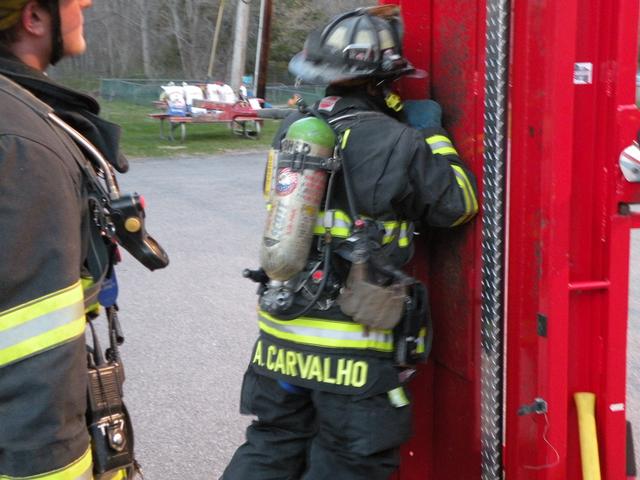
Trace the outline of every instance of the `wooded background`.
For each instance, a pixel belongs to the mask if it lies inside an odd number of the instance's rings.
[[[89,48],[83,56],[64,60],[52,71],[55,76],[82,78],[178,78],[190,80],[202,80],[206,77],[220,0],[95,0],[91,8],[85,11],[85,34]],[[271,27],[271,47],[269,53],[268,83],[292,83],[293,79],[287,72],[287,64],[291,57],[302,48],[309,30],[322,25],[335,15],[359,6],[374,5],[376,0],[273,0],[273,11]],[[228,81],[233,47],[233,32],[238,1],[243,1],[251,6],[245,74],[253,74],[258,29],[260,0],[226,0],[212,76],[214,80]]]

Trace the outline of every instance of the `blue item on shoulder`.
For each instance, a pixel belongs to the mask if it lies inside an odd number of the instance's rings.
[[[437,128],[442,126],[442,110],[439,104],[432,100],[428,100],[408,100],[404,101],[404,111],[409,125],[416,129]]]
[[[298,394],[300,394],[308,392],[309,390],[305,388],[297,386],[281,380],[277,380],[277,382],[281,388],[289,393]]]
[[[102,286],[100,291],[98,295],[98,300],[100,304],[104,307],[111,307],[116,304],[118,293],[118,285],[116,277],[115,270],[112,270],[111,275],[103,280]]]

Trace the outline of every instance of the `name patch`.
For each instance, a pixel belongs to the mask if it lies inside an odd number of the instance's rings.
[[[292,350],[273,344],[267,344],[261,338],[256,344],[252,360],[252,364],[260,369],[270,372],[279,378],[301,379],[305,381],[340,387],[363,388],[369,380],[369,364],[366,360],[314,354]]]

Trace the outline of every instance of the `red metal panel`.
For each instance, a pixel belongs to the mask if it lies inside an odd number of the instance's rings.
[[[481,223],[478,218],[471,224],[454,231],[433,231],[429,239],[430,271],[429,283],[435,326],[433,361],[435,366],[435,390],[434,409],[436,413],[433,436],[434,451],[433,480],[480,478],[480,364],[479,360],[480,288],[480,235]],[[471,2],[463,0],[432,0],[432,26],[431,96],[443,106],[444,123],[461,157],[472,168],[481,186],[483,137],[484,91],[485,1]]]
[[[638,0],[605,0],[546,2],[521,1],[514,8],[510,198],[508,306],[508,346],[506,466],[507,478],[580,479],[581,473],[577,420],[572,396],[577,390],[596,393],[598,432],[603,479],[621,480],[625,479],[625,439],[624,418],[626,325],[630,219],[616,215],[621,192],[628,198],[640,198],[630,186],[622,183],[617,164],[619,153],[630,141],[628,122],[636,121],[633,86],[636,58]],[[524,465],[555,464],[555,456],[542,437],[544,423],[541,417],[517,417],[517,406],[530,402],[535,394],[549,401],[549,441],[560,452],[557,465],[533,471]],[[574,61],[593,64],[593,84],[572,85],[571,76]],[[538,337],[533,316],[542,313],[548,320],[548,337]],[[526,265],[528,258],[536,258],[536,266]],[[618,141],[624,129],[624,141]]]
[[[401,466],[396,478],[403,480],[423,480],[432,478],[432,471],[434,447],[433,441],[434,421],[434,370],[433,365],[421,366],[411,385],[414,420],[414,436],[403,448]],[[384,1],[379,3],[400,3],[405,24],[404,53],[415,67],[430,72],[431,53],[430,46],[432,36],[431,25],[430,2],[418,0]],[[404,79],[399,86],[402,97],[409,99],[420,99],[428,97],[431,77],[429,73],[425,79]],[[424,248],[418,247],[412,266],[412,274],[421,279],[427,278],[427,261]]]
[[[640,203],[640,185],[626,183],[617,166],[619,152],[631,142],[640,124],[640,115],[635,106],[634,76],[637,63],[638,0],[512,0],[512,48],[510,92],[507,283],[506,415],[504,460],[506,477],[512,480],[561,480],[581,478],[577,421],[572,395],[579,390],[593,391],[597,397],[597,417],[603,480],[624,480],[624,401],[629,229],[640,225],[637,217],[619,214],[619,203]],[[400,476],[403,480],[479,479],[479,383],[478,358],[480,223],[453,233],[429,232],[428,241],[429,259],[419,256],[414,267],[430,284],[435,324],[435,345],[430,366],[414,382],[417,434],[405,451]],[[446,124],[462,157],[469,162],[476,173],[481,172],[485,0],[405,0],[401,2],[407,30],[405,52],[415,64],[430,71],[428,80],[404,82],[402,91],[408,99],[432,96],[444,106]],[[543,415],[517,416],[518,407],[532,402],[540,396],[549,402],[548,427]],[[593,64],[593,84],[575,85],[572,80],[575,61]],[[546,324],[546,334],[537,330]]]
[[[450,232],[428,232],[413,263],[419,277],[428,283],[432,300],[435,336],[433,353],[428,368],[422,369],[412,386],[416,419],[416,434],[403,451],[403,459],[399,477],[403,480],[467,478],[480,478],[479,431],[479,328],[479,246],[480,222]],[[462,158],[469,163],[480,179],[482,155],[484,52],[484,2],[473,3],[463,0],[401,0],[401,6],[405,23],[405,53],[414,65],[427,71],[429,76],[424,80],[405,79],[400,86],[404,98],[433,98],[442,104],[445,115],[444,121]]]
[[[555,462],[553,450],[541,440],[546,419],[542,416],[517,416],[520,405],[531,404],[536,397],[544,397],[549,403],[549,440],[563,459],[566,454],[566,416],[568,401],[566,397],[568,332],[566,321],[568,310],[568,267],[566,258],[569,247],[569,204],[573,125],[569,120],[574,107],[572,96],[567,94],[572,88],[577,0],[569,0],[562,2],[515,2],[513,10],[510,149],[509,169],[509,192],[507,291],[507,356],[505,469],[507,479],[560,479],[577,478],[568,475],[563,461],[551,468],[543,467]],[[537,336],[537,323],[547,321],[548,337]]]

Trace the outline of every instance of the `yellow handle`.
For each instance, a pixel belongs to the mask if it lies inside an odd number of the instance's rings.
[[[574,398],[577,408],[579,432],[582,470],[583,480],[601,480],[597,434],[595,416],[595,394],[587,392],[578,392],[574,394]]]

